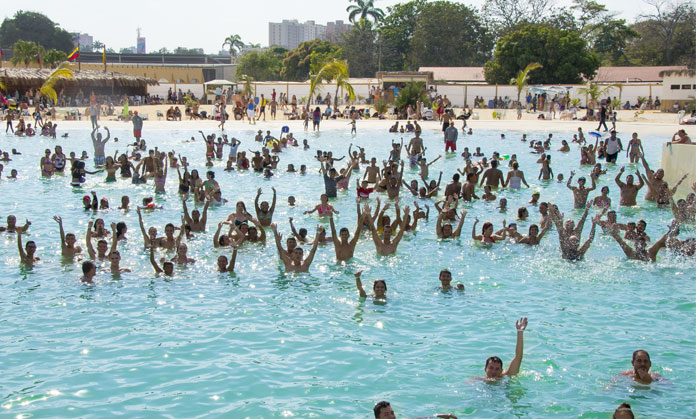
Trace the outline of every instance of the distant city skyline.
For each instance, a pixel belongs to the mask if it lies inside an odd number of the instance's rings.
[[[310,7],[298,8],[296,3],[285,0],[263,0],[255,2],[252,8],[245,8],[244,15],[240,15],[237,8],[229,7],[229,3],[215,0],[202,8],[191,8],[191,2],[180,0],[152,0],[148,1],[122,0],[108,10],[108,19],[96,18],[89,5],[73,0],[67,0],[59,3],[46,0],[38,0],[19,6],[14,3],[4,5],[0,19],[11,17],[19,10],[36,11],[44,14],[69,32],[87,33],[113,50],[137,46],[137,28],[142,28],[142,36],[147,39],[147,52],[156,51],[163,47],[172,50],[178,47],[193,48],[202,48],[209,54],[218,53],[222,48],[223,39],[232,34],[239,34],[243,42],[267,46],[269,42],[269,23],[287,20],[312,21],[322,25],[339,20],[349,23],[346,8],[350,3],[346,1],[317,2]],[[604,2],[609,9],[631,22],[639,15],[650,11],[650,6],[641,1],[617,0]],[[405,1],[391,0],[375,0],[375,6],[383,9]],[[485,0],[472,0],[460,2],[479,9]],[[570,5],[573,0],[556,0],[556,6],[561,7]],[[105,10],[100,6],[99,11]]]

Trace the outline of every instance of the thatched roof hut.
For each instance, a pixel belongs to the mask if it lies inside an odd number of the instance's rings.
[[[71,95],[80,90],[87,92],[93,91],[97,94],[117,95],[126,94],[146,94],[148,85],[159,85],[156,79],[113,72],[106,72],[90,70],[84,70],[78,71],[74,69],[74,78],[61,80],[57,83],[57,91],[64,90],[66,95]],[[5,67],[0,69],[0,81],[4,82],[6,92],[23,91],[40,88],[52,71],[51,69]]]

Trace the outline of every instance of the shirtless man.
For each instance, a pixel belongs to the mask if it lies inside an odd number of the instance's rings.
[[[107,258],[109,253],[115,250],[116,246],[117,240],[113,240],[111,250],[109,250],[108,244],[106,240],[102,239],[98,240],[97,245],[97,251],[96,253],[92,245],[92,233],[93,221],[89,220],[86,236],[86,245],[89,257],[91,260],[100,259],[102,260]]]
[[[420,137],[420,133],[416,133],[414,137],[410,140],[409,145],[409,149],[411,154],[416,155],[418,155],[424,152],[424,147],[422,138]]]
[[[236,261],[237,253],[237,249],[235,246],[228,264],[228,258],[224,255],[220,255],[217,260],[218,272],[223,273],[227,272],[233,274]],[[272,107],[272,114],[275,118],[275,112]]]
[[[462,185],[459,180],[460,180],[460,175],[456,172],[452,177],[452,181],[446,185],[444,194],[446,198],[452,195],[456,198],[459,199],[460,190],[462,189]]]
[[[349,231],[346,227],[341,228],[337,236],[333,217],[333,213],[329,213],[331,231],[332,235],[331,238],[333,242],[337,261],[348,261],[353,257],[356,245],[360,237],[360,233],[362,229],[363,222],[366,216],[364,211],[359,217],[357,222],[357,226],[352,239],[349,242]]]
[[[615,179],[616,184],[619,186],[621,193],[620,206],[636,206],[636,199],[638,191],[644,186],[644,182],[638,170],[636,171],[636,175],[640,182],[638,185],[633,184],[634,180],[633,174],[626,177],[626,183],[622,182],[620,179],[625,170],[623,166],[617,175]]]
[[[443,239],[452,238],[456,238],[460,237],[461,232],[463,224],[467,211],[462,210],[457,228],[453,231],[451,223],[445,223],[443,226],[443,220],[445,216],[446,210],[443,210],[438,217],[436,227],[436,233],[438,237]]]
[[[94,283],[93,279],[96,274],[96,265],[92,261],[88,260],[82,263],[82,268],[83,276],[80,278],[80,282],[90,284]]]
[[[387,194],[390,199],[394,199],[398,198],[402,183],[404,167],[404,162],[402,161],[400,165],[400,171],[398,177],[393,175],[391,179],[388,180],[386,188]]]
[[[21,263],[27,266],[32,266],[41,259],[35,256],[36,246],[35,242],[31,240],[26,242],[25,248],[22,248],[22,241],[21,239],[22,231],[17,230],[17,244]]]
[[[665,247],[669,232],[664,235],[650,247],[646,249],[647,243],[644,237],[638,237],[634,242],[636,248],[631,248],[618,234],[619,228],[615,228],[611,230],[610,235],[616,240],[628,259],[654,263],[659,250]]]
[[[365,174],[363,175],[363,179],[367,178],[367,182],[372,184],[376,183],[381,179],[380,170],[379,166],[376,165],[377,160],[373,157],[370,161],[370,165],[365,169]]]
[[[204,232],[206,227],[207,219],[207,212],[211,201],[207,199],[204,207],[202,217],[198,210],[194,209],[190,215],[187,206],[186,201],[184,198],[183,203],[184,216],[186,224],[191,228],[191,232]]]
[[[157,263],[154,256],[154,245],[150,249],[150,261],[157,275],[158,274],[162,273],[167,276],[173,276],[174,272],[174,263],[170,261],[164,261],[161,268]]]
[[[642,350],[636,350],[633,354],[631,363],[633,367],[633,371],[626,371],[619,374],[621,376],[628,376],[638,383],[643,384],[649,384],[654,381],[660,381],[664,379],[660,374],[649,371],[651,366],[651,362],[650,357],[647,351],[640,349]]]
[[[523,333],[527,327],[528,321],[525,316],[516,322],[517,336],[515,354],[507,370],[503,370],[503,362],[499,357],[493,356],[487,359],[484,369],[486,376],[480,378],[483,378],[488,381],[500,380],[505,376],[513,376],[519,373],[520,368],[523,357]]]
[[[578,186],[571,186],[572,180],[575,174],[575,171],[571,171],[570,176],[566,184],[567,188],[573,192],[574,198],[574,208],[577,209],[583,208],[586,206],[587,198],[590,192],[596,189],[595,177],[591,175],[592,187],[590,188],[585,188],[586,181],[587,180],[583,177],[578,178]]]
[[[285,267],[286,272],[308,272],[319,244],[319,240],[315,240],[308,256],[303,260],[303,249],[299,247],[294,248],[291,254],[288,254],[279,250],[279,256]],[[281,236],[277,231],[277,227],[274,222],[271,226],[276,242],[277,248],[281,248],[280,244]],[[320,233],[317,229],[317,235]]]
[[[392,226],[388,224],[383,226],[383,236],[380,240],[378,233],[371,216],[369,207],[366,207],[362,214],[366,214],[366,221],[372,233],[372,237],[378,254],[383,256],[395,254],[398,245],[405,231],[405,225],[409,222],[410,216],[408,207],[404,207],[404,216],[398,233],[392,241]]]
[[[105,144],[109,141],[110,137],[110,132],[108,127],[104,127],[107,133],[107,137],[102,141],[102,134],[97,132],[98,127],[95,127],[91,134],[94,150],[94,160],[95,166],[99,167],[105,165]]]
[[[557,209],[550,210],[551,219],[557,227],[559,238],[559,242],[562,254],[562,258],[571,261],[578,261],[582,259],[589,248],[594,238],[595,234],[598,217],[593,218],[592,223],[592,227],[588,238],[585,243],[581,246],[580,241],[584,219],[587,215],[587,207],[580,223],[578,223],[578,229],[572,230],[572,220],[566,221],[566,227],[561,224],[562,219]]]
[[[479,186],[482,186],[485,180],[487,186],[496,187],[499,185],[502,187],[504,186],[504,177],[502,171],[497,169],[498,163],[497,159],[490,162],[491,167],[486,170],[480,180]]]
[[[130,268],[124,268],[120,267],[121,258],[120,254],[116,249],[109,254],[110,270],[111,272],[116,274],[120,273],[131,272]]]
[[[74,234],[72,233],[65,234],[63,229],[62,218],[54,215],[54,220],[58,223],[59,227],[60,234],[61,240],[61,252],[63,257],[70,258],[74,257],[77,254],[82,253],[82,250],[80,246],[75,246],[76,238]]]
[[[13,215],[8,215],[6,219],[7,225],[6,227],[0,225],[0,231],[5,231],[9,233],[15,233],[13,232],[21,233],[25,233],[31,224],[31,222],[27,219],[24,226],[16,226],[16,217]]]

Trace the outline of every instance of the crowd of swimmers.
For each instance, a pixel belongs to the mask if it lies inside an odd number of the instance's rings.
[[[260,200],[264,193],[259,187],[251,214],[242,200],[235,203],[235,210],[213,228],[212,243],[215,248],[230,248],[230,254],[217,257],[216,267],[219,272],[234,272],[238,248],[246,243],[266,243],[269,233],[285,272],[308,272],[319,245],[332,244],[338,262],[352,259],[358,241],[367,230],[379,255],[394,255],[403,236],[415,231],[418,223],[428,223],[431,202],[438,213],[433,227],[438,239],[455,239],[461,235],[467,211],[459,208],[460,203],[478,200],[498,201],[498,208],[505,211],[508,201],[493,194],[499,188],[519,189],[530,186],[515,155],[485,157],[478,146],[472,154],[466,146],[461,154],[465,167],[451,175],[451,180],[441,188],[442,172],[434,180],[428,168],[442,156],[428,160],[419,125],[408,122],[405,129],[415,135],[408,143],[392,141],[391,150],[379,166],[377,157],[367,156],[365,148],[349,146],[347,156],[335,157],[331,151],[318,151],[315,157],[325,188],[318,204],[306,212],[328,218],[331,232],[319,225],[312,239],[305,228],[296,229],[290,217],[291,234],[284,238],[273,218],[278,196],[274,187],[271,200]],[[679,238],[681,224],[693,224],[696,213],[696,183],[686,198],[674,200],[676,191],[688,174],[672,186],[665,181],[663,169],[652,170],[645,157],[641,141],[634,133],[625,151],[631,163],[641,163],[643,170],[625,176],[623,166],[614,180],[620,192],[619,206],[634,207],[640,190],[646,188],[645,200],[672,212],[674,219],[662,236],[653,241],[646,233],[646,220],[619,222],[606,185],[598,196],[590,197],[600,177],[606,173],[597,159],[604,159],[607,164],[616,164],[623,145],[613,130],[605,140],[589,141],[581,128],[570,141],[579,147],[579,165],[593,167],[587,178],[570,171],[567,182],[561,173],[556,178],[551,167],[552,134],[544,141],[529,141],[530,152],[538,154],[539,180],[564,182],[573,198],[574,208],[584,210],[578,221],[565,216],[554,203],[541,201],[539,192],[532,193],[528,204],[538,208],[540,221],[530,225],[526,234],[517,230],[517,222],[504,222],[497,230],[491,222],[474,219],[471,230],[471,240],[487,248],[503,241],[534,247],[555,227],[562,259],[581,261],[591,245],[598,227],[615,240],[628,259],[655,263],[659,250],[666,249],[678,257],[694,259],[696,240]],[[168,174],[176,171],[182,204],[180,222],[166,224],[162,237],[155,226],[145,227],[142,214],[162,209],[148,196],[136,209],[144,247],[154,271],[165,276],[175,276],[177,267],[197,263],[188,254],[187,240],[195,234],[206,234],[208,207],[227,203],[211,169],[215,159],[224,159],[224,147],[229,147],[225,171],[254,171],[269,179],[279,167],[281,153],[286,147],[310,148],[306,139],[302,145],[285,129],[278,139],[260,130],[253,141],[258,143],[249,158],[236,138],[200,132],[207,162],[205,178],[188,164],[187,157],[172,151],[149,149],[141,137],[142,121],[134,112],[134,141],[129,152],[106,157],[105,148],[112,136],[107,127],[95,126],[91,134],[95,170],[86,170],[87,153],[66,155],[59,144],[47,150],[39,163],[41,176],[48,178],[69,170],[72,187],[81,188],[87,176],[105,172],[105,182],[116,182],[119,176],[136,184],[153,183],[153,194],[165,193]],[[119,242],[126,240],[127,225],[123,222],[106,225],[102,217],[89,222],[85,235],[85,249],[78,245],[76,234],[64,231],[62,219],[56,215],[62,256],[82,261],[82,283],[93,284],[101,266],[108,263],[108,272],[117,273],[130,271],[120,265]],[[364,174],[355,181],[357,222],[352,231],[347,227],[336,228],[331,200],[337,198],[337,191],[351,189],[350,179],[364,165]],[[523,352],[523,333],[527,326],[526,317],[516,322],[517,340],[515,355],[506,370],[500,357],[486,359],[483,379],[494,380],[519,373]],[[30,266],[39,262],[34,241],[21,241],[31,226],[29,219],[21,227],[13,214],[0,230],[16,234],[20,263]],[[640,349],[633,354],[633,370],[622,373],[642,385],[662,378],[650,370],[650,356]],[[379,279],[372,282],[372,296],[363,288],[361,271],[354,274],[358,297],[383,305],[387,300],[387,282]],[[458,128],[449,120],[443,122],[444,153],[457,153]],[[93,191],[83,196],[84,209],[92,214],[109,207],[108,201]],[[453,280],[451,272],[444,268],[438,277],[443,291],[464,291],[464,285]],[[395,417],[388,402],[380,402],[374,407],[375,418]],[[422,183],[402,180],[405,165],[418,172]],[[596,209],[586,241],[581,238],[591,207]],[[672,143],[691,144],[689,136],[681,129],[672,139]],[[629,405],[619,406],[615,418],[633,417]],[[516,210],[517,221],[527,221],[530,216],[526,205]],[[365,201],[374,193],[382,194],[388,203],[377,197],[374,209]],[[174,258],[155,257],[159,249],[175,252]],[[123,195],[119,209],[130,210],[130,198]],[[563,140],[559,153],[571,152],[568,141]],[[189,211],[187,200],[203,208]],[[473,134],[464,120],[463,135]],[[294,206],[295,196],[288,196],[288,206]],[[394,218],[385,213],[393,204]],[[6,151],[0,161],[12,161]],[[403,204],[413,198],[413,208]],[[48,134],[55,138],[55,124]],[[294,165],[288,164],[288,172],[295,171]],[[310,173],[303,164],[300,173]],[[388,131],[399,132],[397,124]],[[507,164],[507,174],[500,169]]]

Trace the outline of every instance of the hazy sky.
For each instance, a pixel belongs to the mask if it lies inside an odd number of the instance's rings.
[[[225,37],[231,34],[239,34],[244,42],[268,45],[268,21],[278,22],[284,19],[312,20],[323,25],[328,21],[341,20],[347,21],[346,7],[349,3],[343,0],[330,0],[309,2],[286,0],[230,1],[211,0],[207,1],[173,0],[121,0],[110,2],[95,1],[91,2],[68,0],[59,1],[33,0],[20,7],[18,3],[7,0],[0,11],[0,18],[12,17],[19,9],[42,12],[69,32],[86,32],[115,50],[136,45],[136,30],[139,26],[147,40],[147,50],[152,51],[165,47],[171,50],[179,46],[190,48],[204,48],[207,53],[218,53]],[[614,0],[610,2],[598,0],[609,4],[608,8],[631,22],[641,13],[650,10],[642,0]],[[376,0],[375,4],[386,11],[386,7],[402,2],[397,0]],[[479,8],[485,0],[469,0],[462,3]],[[556,0],[557,6],[568,6],[572,0]]]

